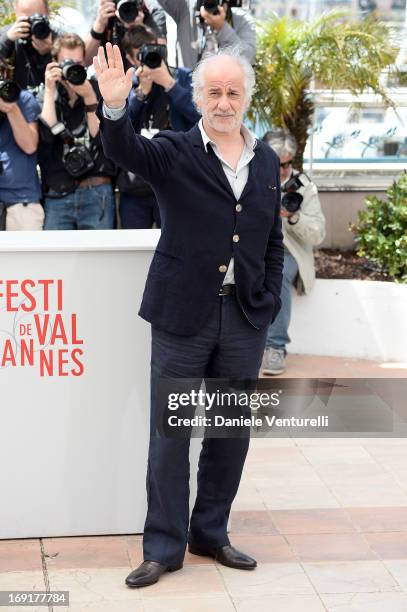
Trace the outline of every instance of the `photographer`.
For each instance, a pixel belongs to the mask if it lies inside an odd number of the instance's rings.
[[[163,43],[166,41],[167,32],[166,29],[166,16],[164,11],[158,4],[156,0],[99,0],[98,12],[89,35],[86,39],[86,59],[87,65],[92,63],[92,59],[96,55],[100,44],[105,45],[107,41],[118,44],[122,51],[123,59],[125,62],[125,55],[122,46],[122,42],[125,34],[128,29],[137,25],[144,25],[154,31],[157,38]]]
[[[288,331],[291,315],[291,289],[293,284],[296,288],[298,293],[308,294],[312,289],[315,279],[315,272],[313,247],[321,243],[325,235],[325,219],[321,208],[316,185],[309,180],[307,176],[293,169],[292,164],[297,148],[295,141],[291,136],[282,131],[265,133],[263,140],[276,152],[280,159],[280,176],[282,196],[281,212],[284,241],[284,258],[283,281],[281,295],[282,307],[275,320],[269,328],[267,337],[263,373],[271,375],[282,374],[285,370],[286,345],[290,342]]]
[[[159,0],[160,4],[177,24],[177,32],[178,44],[182,56],[179,60],[179,64],[193,69],[206,51],[216,51],[216,47],[221,48],[231,46],[239,46],[242,54],[253,64],[256,56],[256,37],[255,22],[249,11],[240,8],[242,3],[238,0],[226,2],[222,0]]]
[[[84,66],[85,45],[83,40],[75,34],[66,34],[56,39],[52,51],[55,61],[49,63],[46,69],[43,109],[40,118],[40,133],[41,137],[40,156],[41,177],[45,199],[45,230],[80,229],[113,229],[115,207],[112,185],[112,178],[115,174],[115,166],[104,157],[99,134],[99,122],[95,114],[98,98],[98,91],[95,79],[88,80]]]
[[[42,230],[44,217],[44,212],[40,203],[41,193],[36,168],[37,159],[38,131],[37,119],[41,109],[32,94],[26,91],[21,91],[16,83],[0,78],[0,141],[1,145],[0,156],[0,229],[13,230]]]
[[[135,26],[125,34],[123,45],[128,61],[137,68],[133,80],[133,87],[129,96],[129,112],[135,132],[150,137],[159,130],[170,129],[177,131],[188,131],[201,118],[192,101],[192,70],[181,68],[171,72],[166,63],[166,46],[157,44],[155,33],[143,26]],[[122,228],[127,229],[147,229],[152,227],[154,221],[159,228],[161,225],[157,202],[150,186],[134,174],[121,170],[117,182],[120,192],[120,213]]]
[[[52,31],[49,21],[49,9],[47,0],[17,0],[15,8],[16,18],[15,23],[1,30],[0,35],[0,58],[13,68],[14,73],[13,77],[16,83],[23,89],[34,89],[44,82],[44,78],[46,66],[51,60],[51,48],[57,33]]]

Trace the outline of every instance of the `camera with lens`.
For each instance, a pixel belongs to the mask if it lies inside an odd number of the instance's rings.
[[[17,101],[20,95],[21,89],[17,83],[11,80],[0,78],[0,98],[5,102],[9,103],[13,103]]]
[[[163,60],[165,61],[167,56],[167,49],[166,45],[156,44],[144,44],[140,49],[137,55],[137,59],[139,60],[142,65],[145,65],[151,69],[158,68]]]
[[[59,136],[64,142],[62,162],[68,174],[74,178],[80,178],[87,174],[95,167],[95,163],[91,153],[87,146],[76,141],[72,134],[62,122],[59,122],[52,127],[51,131],[54,136]]]
[[[216,16],[219,12],[219,7],[223,5],[226,1],[230,8],[241,8],[243,4],[243,0],[230,0],[232,1],[224,0],[198,0],[197,5],[197,11],[200,12],[201,6],[208,12]]]
[[[114,0],[117,8],[118,13],[122,21],[129,23],[133,22],[136,18],[141,7],[142,2],[139,0]]]
[[[48,17],[39,13],[36,13],[27,18],[30,25],[30,36],[35,36],[37,39],[42,40],[47,38],[51,32],[50,23]]]
[[[62,71],[62,77],[70,83],[74,85],[82,85],[86,81],[87,77],[87,72],[86,68],[79,63],[77,63],[70,59],[66,59],[58,65]]]
[[[292,176],[281,188],[282,194],[281,206],[288,212],[295,213],[301,206],[303,199],[303,193],[306,186],[310,183],[310,179],[303,173],[299,173]]]
[[[83,144],[64,145],[63,163],[66,170],[72,177],[79,178],[89,173],[95,166],[92,156],[88,148]]]

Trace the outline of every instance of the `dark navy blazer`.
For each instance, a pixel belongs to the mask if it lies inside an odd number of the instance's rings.
[[[257,142],[254,156],[250,163],[248,180],[239,201],[242,207],[241,213],[235,210],[237,202],[220,162],[209,144],[206,152],[198,125],[186,133],[165,131],[150,140],[135,134],[128,113],[116,121],[104,118],[99,104],[98,115],[101,122],[101,137],[106,156],[122,167],[141,176],[152,185],[160,207],[162,226],[161,236],[150,267],[139,315],[159,329],[180,335],[188,336],[197,334],[208,318],[218,299],[217,295],[225,277],[225,270],[232,256],[238,301],[247,320],[256,328],[264,328],[275,318],[281,306],[280,295],[284,254],[280,214],[279,159],[270,147],[262,142]],[[232,236],[238,234],[239,242],[234,242]]]

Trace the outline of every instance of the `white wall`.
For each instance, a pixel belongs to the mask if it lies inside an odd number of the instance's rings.
[[[84,374],[79,377],[55,375],[40,377],[38,351],[50,348],[50,324],[45,348],[35,340],[36,365],[0,366],[0,488],[2,502],[0,506],[0,538],[51,537],[77,535],[139,533],[143,530],[146,508],[145,482],[149,433],[150,379],[150,325],[137,316],[148,268],[159,234],[159,230],[126,231],[2,232],[0,293],[5,293],[5,280],[42,279],[63,279],[63,320],[68,324],[71,313],[76,313],[78,338],[82,339]],[[33,323],[33,313],[11,312],[3,294],[0,298],[0,349],[9,338],[17,351],[21,343],[19,325]],[[191,445],[191,502],[196,496],[196,471],[200,440],[194,439]],[[68,347],[57,341],[54,349],[73,349],[68,325]],[[51,291],[50,306],[51,315],[57,314],[55,293]],[[40,304],[35,312],[42,318],[44,309]]]
[[[297,353],[332,356],[340,356],[374,360],[407,362],[407,285],[374,281],[339,280],[317,279],[315,287],[309,296],[294,296],[291,326],[289,332],[292,341],[288,348],[290,352]]]

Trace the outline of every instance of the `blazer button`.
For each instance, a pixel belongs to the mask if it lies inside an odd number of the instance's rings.
[[[233,238],[232,238],[235,243],[239,242],[240,238],[238,234],[233,235]]]
[[[224,273],[226,273],[227,269],[227,266],[225,265],[220,265],[218,269],[219,269],[219,272]]]
[[[242,205],[239,203],[238,203],[235,208],[235,209],[237,212],[241,212],[242,210]]]

